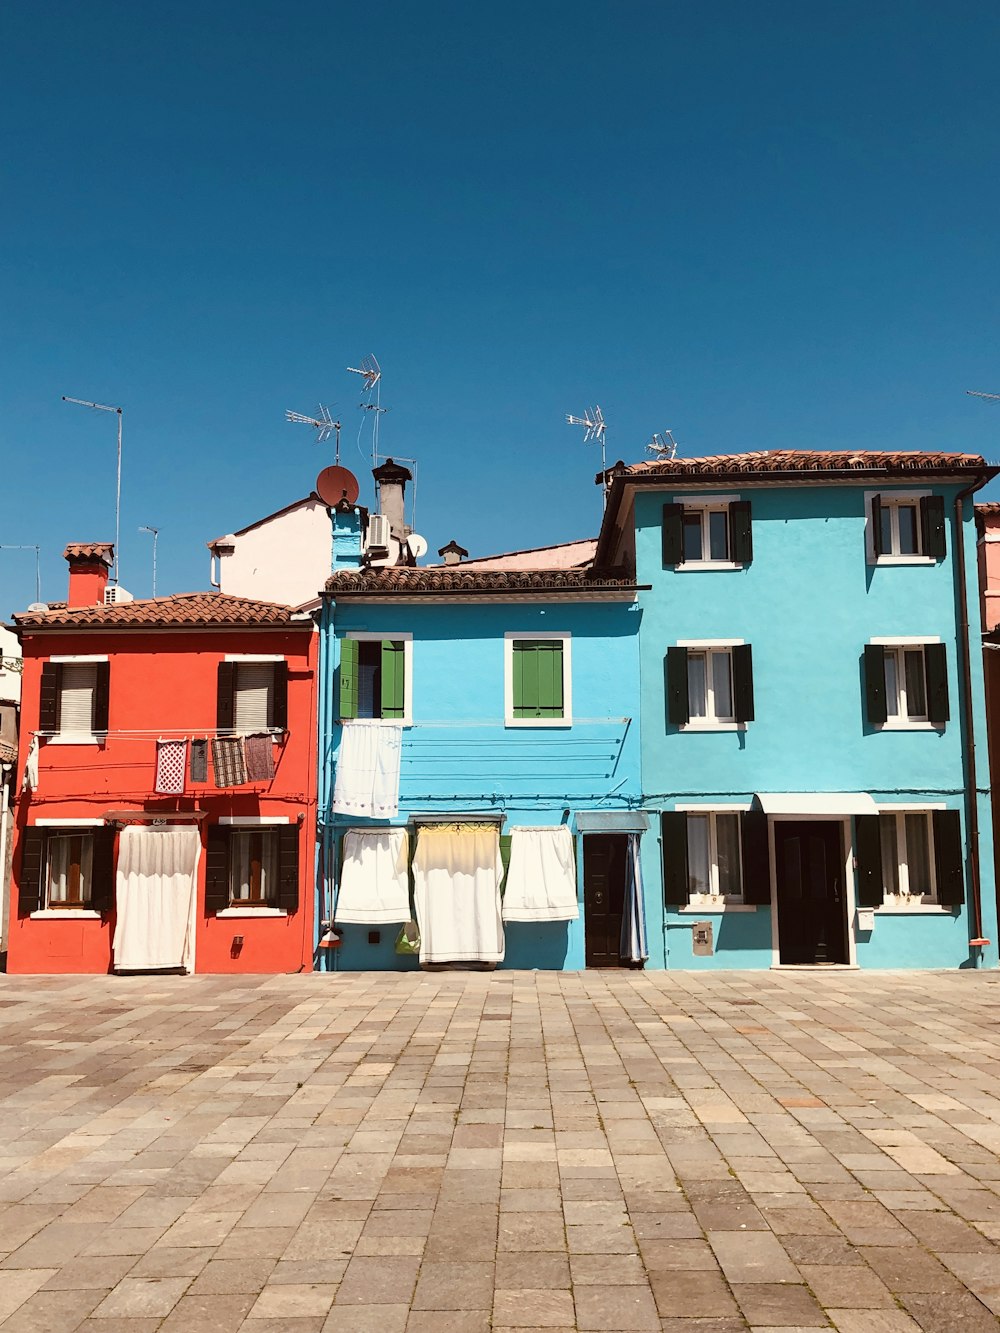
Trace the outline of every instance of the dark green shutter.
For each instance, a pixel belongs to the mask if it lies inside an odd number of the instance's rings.
[[[26,916],[40,908],[42,875],[45,859],[45,830],[32,827],[22,829],[20,837],[20,867],[18,877],[18,916]]]
[[[683,506],[679,504],[664,504],[662,514],[662,562],[664,566],[675,566],[683,562]]]
[[[114,857],[115,833],[114,828],[102,828],[94,831],[94,839],[92,865],[91,906],[93,910],[105,913],[112,911],[116,902],[116,881]]]
[[[277,907],[291,913],[297,912],[299,905],[299,852],[300,826],[296,823],[280,827],[278,831],[278,861],[279,865]]]
[[[740,824],[743,864],[743,897],[746,904],[771,905],[769,840],[767,815],[759,808],[740,813]]]
[[[95,678],[92,731],[96,734],[102,734],[108,731],[109,723],[110,662],[98,662],[95,666]]]
[[[948,906],[960,906],[965,900],[961,817],[958,810],[939,810],[932,813],[938,903]]]
[[[515,718],[558,718],[564,716],[563,687],[563,647],[561,641],[515,641],[513,645],[513,709]]]
[[[287,706],[288,682],[288,662],[283,660],[274,664],[274,670],[271,700],[271,717],[269,721],[269,727],[283,731],[287,730],[288,711]]]
[[[381,641],[381,717],[385,719],[400,719],[404,716],[405,646],[402,641]]]
[[[878,814],[855,816],[855,853],[857,872],[857,902],[859,907],[876,907],[882,905],[884,898],[884,888],[882,876],[880,818]]]
[[[729,504],[730,556],[733,562],[743,564],[751,563],[752,557],[751,505],[749,501],[739,501]]]
[[[946,538],[944,497],[939,495],[925,495],[920,498],[920,517],[923,554],[936,558],[943,558],[946,554]]]
[[[503,866],[501,886],[501,893],[505,889],[510,857],[512,840],[512,835],[505,835],[501,834],[499,838],[500,853]]]
[[[205,914],[217,913],[229,907],[230,897],[230,832],[228,827],[214,824],[207,829],[206,870],[205,891]]]
[[[355,719],[358,714],[358,676],[359,640],[344,638],[340,644],[339,687],[339,715],[342,720]]]
[[[668,721],[674,725],[685,725],[689,720],[688,667],[688,650],[684,647],[669,647],[665,659],[665,674]]]
[[[552,641],[538,645],[539,669],[539,703],[541,716],[555,718],[562,717],[564,713],[563,690],[563,653],[561,641]]]
[[[57,733],[59,728],[59,699],[60,665],[55,663],[45,662],[42,668],[39,715],[39,730],[45,733]]]
[[[863,656],[867,715],[869,724],[879,725],[887,722],[887,706],[885,680],[884,649],[881,645],[865,644]]]
[[[538,670],[538,661],[533,644],[514,641],[513,647],[514,675],[514,689],[513,702],[515,718],[537,717],[539,699]]]
[[[752,650],[749,644],[734,646],[731,651],[735,718],[737,722],[746,722],[754,719],[753,679],[752,666]]]
[[[217,670],[217,718],[216,725],[219,732],[231,732],[234,727],[235,705],[235,686],[236,662],[220,661]]]
[[[686,906],[689,902],[687,848],[687,815],[683,812],[663,812],[661,818],[661,830],[664,902],[669,906]]]
[[[873,550],[876,558],[886,553],[883,549],[881,518],[882,507],[880,495],[876,494],[872,497],[871,508],[872,536]]]
[[[949,699],[947,673],[947,652],[946,645],[942,643],[929,643],[924,646],[924,659],[926,675],[928,718],[932,723],[943,724],[949,720]]]

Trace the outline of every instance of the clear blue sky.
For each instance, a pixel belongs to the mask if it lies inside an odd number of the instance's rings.
[[[1000,9],[988,3],[672,3],[338,4],[8,0],[0,13],[0,91],[5,139],[0,217],[0,413],[4,502],[0,542],[42,545],[43,598],[65,596],[64,542],[113,534],[114,420],[60,403],[62,393],[126,406],[121,582],[138,596],[150,594],[150,541],[137,526],[160,527],[160,592],[207,586],[207,541],[306,494],[329,455],[282,414],[329,401],[345,420],[343,459],[371,483],[357,447],[359,384],[343,368],[374,351],[383,365],[384,450],[420,459],[417,524],[434,549],[454,537],[476,554],[593,534],[599,525],[598,456],[562,418],[599,401],[609,423],[609,457],[640,458],[651,432],[670,426],[689,455],[763,447],[958,448],[1000,457],[1000,408],[964,396],[965,388],[1000,389],[998,269]],[[0,615],[34,600],[33,557],[0,550]]]

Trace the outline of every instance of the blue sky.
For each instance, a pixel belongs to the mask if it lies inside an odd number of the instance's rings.
[[[12,0],[0,12],[0,99],[5,127],[0,225],[0,423],[6,500],[0,542],[42,545],[42,597],[65,595],[64,542],[113,534],[114,419],[62,404],[61,393],[126,406],[121,582],[138,596],[150,594],[150,541],[139,524],[159,526],[159,592],[207,586],[207,541],[306,494],[330,454],[282,415],[328,401],[344,420],[343,461],[362,476],[362,499],[370,498],[369,460],[357,450],[359,385],[343,368],[373,351],[383,366],[383,451],[419,459],[416,521],[433,550],[454,537],[476,554],[593,534],[599,525],[598,454],[562,418],[599,401],[609,424],[609,458],[639,459],[650,433],[670,426],[687,455],[770,447],[963,449],[1000,459],[1000,408],[964,396],[967,388],[1000,390],[996,293],[1000,124],[996,84],[1000,10],[984,3],[625,3],[392,4],[60,2]],[[0,615],[34,600],[33,555],[0,550]]]

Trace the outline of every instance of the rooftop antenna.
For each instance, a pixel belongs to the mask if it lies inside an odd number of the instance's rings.
[[[312,426],[317,432],[315,443],[322,444],[329,438],[331,433],[335,433],[336,437],[335,452],[335,462],[338,466],[340,462],[340,436],[341,424],[340,420],[334,420],[327,406],[319,404],[317,418],[289,410],[285,411],[285,417],[288,422],[306,424]]]
[[[348,372],[360,375],[365,381],[365,392],[370,392],[378,383],[381,377],[381,371],[378,361],[372,353],[362,359],[360,367],[347,367]]]
[[[369,354],[362,359],[359,367],[347,367],[348,372],[360,375],[364,382],[363,394],[368,395],[368,401],[358,405],[361,410],[371,413],[373,422],[372,435],[372,462],[373,468],[378,465],[379,449],[379,419],[388,409],[380,406],[380,394],[381,368],[374,354]],[[364,418],[359,429],[358,441],[360,450],[360,441]],[[374,391],[375,399],[371,402],[371,396]]]
[[[33,550],[35,553],[35,568],[36,602],[41,602],[40,581],[40,547],[37,545],[22,545],[0,544],[0,550]]]
[[[159,529],[153,526],[141,525],[137,531],[150,533],[153,539],[152,546],[152,596],[155,601],[157,593],[157,545]]]
[[[566,419],[567,424],[585,427],[584,442],[599,441],[601,448],[601,461],[602,485],[605,508],[607,503],[608,486],[606,476],[606,445],[605,441],[606,425],[600,406],[596,405],[582,416],[567,414]]]
[[[663,458],[675,460],[679,444],[674,439],[671,430],[667,429],[662,432],[654,433],[646,446],[647,450]]]
[[[123,409],[119,406],[110,406],[87,400],[82,400],[62,395],[62,401],[84,406],[96,410],[116,413],[118,418],[117,427],[117,458],[114,562],[110,580],[117,585],[119,580],[120,499],[121,483]]]
[[[965,391],[969,395],[992,401],[1000,401],[1000,394],[980,391]]]

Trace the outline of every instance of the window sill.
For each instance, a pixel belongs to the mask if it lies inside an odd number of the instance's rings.
[[[683,561],[674,567],[675,572],[733,571],[738,571],[746,568],[746,564],[723,560],[694,560],[692,561]]]
[[[917,902],[902,902],[898,900],[890,903],[885,903],[874,909],[876,915],[952,915],[957,909],[939,903]]]
[[[678,729],[683,732],[712,732],[745,731],[748,724],[744,722],[732,722],[708,720],[706,721],[690,721],[684,724],[680,724]]]
[[[943,732],[947,724],[924,721],[915,721],[891,720],[878,725],[877,731],[934,731]]]
[[[412,717],[398,718],[376,718],[354,717],[337,719],[339,725],[346,725],[350,723],[359,722],[374,724],[380,726],[399,726],[405,728],[414,726]]]
[[[83,734],[63,733],[50,736],[46,740],[46,746],[61,745],[78,745],[99,746],[106,742],[106,736],[99,734]]]
[[[217,919],[245,919],[268,918],[284,918],[288,916],[287,910],[268,907],[231,907],[220,911],[215,914]]]
[[[512,718],[506,718],[504,724],[506,728],[544,728],[548,729],[557,728],[568,729],[572,727],[572,718],[526,718],[522,719]]]
[[[102,913],[91,909],[41,909],[30,913],[30,920],[102,920]]]
[[[702,904],[692,903],[679,909],[681,914],[696,915],[715,915],[729,913],[749,913],[756,912],[757,904],[748,904],[741,902],[706,902]]]
[[[939,562],[937,557],[921,555],[883,555],[868,561],[875,566],[933,566]]]

